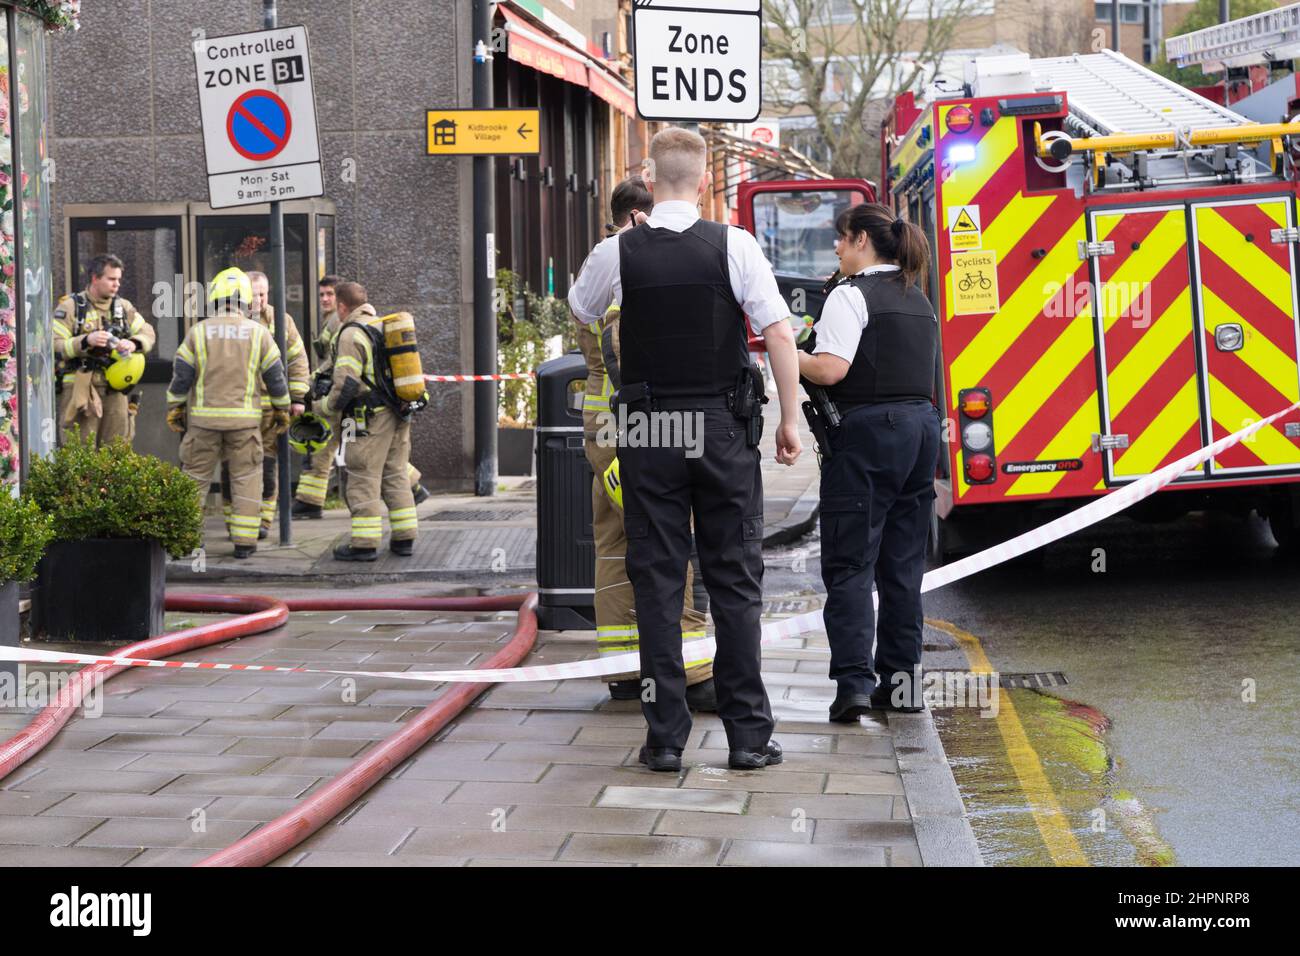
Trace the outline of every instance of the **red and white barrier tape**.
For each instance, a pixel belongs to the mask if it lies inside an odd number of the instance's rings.
[[[0,660],[52,663],[108,663],[139,667],[305,673],[443,683],[515,683],[588,678],[640,670],[639,654],[625,653],[572,662],[504,669],[429,671],[369,671],[329,670],[258,665],[121,658],[0,646]],[[933,590],[1039,548],[1114,515],[1159,490],[1183,474],[1300,407],[1298,401],[1287,408],[1196,451],[1146,477],[1126,485],[1040,527],[961,560],[925,573],[921,588],[922,592]],[[822,612],[818,610],[763,625],[761,642],[766,646],[780,646],[802,634],[823,630]],[[716,645],[711,637],[683,645],[685,660],[711,658]]]
[[[425,375],[424,379],[429,382],[469,382],[535,379],[536,372],[520,373],[480,374]]]

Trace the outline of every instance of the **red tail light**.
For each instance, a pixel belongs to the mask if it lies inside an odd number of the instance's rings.
[[[994,463],[992,458],[984,453],[965,456],[965,467],[967,478],[974,482],[987,482],[992,478],[994,471]]]

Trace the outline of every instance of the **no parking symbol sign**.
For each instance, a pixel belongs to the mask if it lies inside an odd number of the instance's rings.
[[[292,27],[200,40],[194,46],[211,206],[219,208],[324,195],[319,145],[306,30],[302,27]]]

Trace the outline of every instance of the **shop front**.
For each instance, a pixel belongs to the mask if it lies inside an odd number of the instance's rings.
[[[72,28],[76,5],[0,2],[0,262],[0,482],[11,485],[20,481],[32,456],[47,454],[55,443],[54,380],[51,342],[52,278],[50,239],[50,190],[56,172],[47,155],[46,30]]]

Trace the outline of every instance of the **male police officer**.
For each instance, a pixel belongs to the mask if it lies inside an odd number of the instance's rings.
[[[225,459],[230,467],[233,512],[228,522],[236,558],[246,558],[255,552],[259,526],[259,498],[262,450],[262,393],[269,394],[276,428],[288,427],[290,398],[284,368],[274,338],[263,324],[246,316],[253,297],[247,274],[233,267],[220,273],[210,283],[208,299],[210,315],[192,327],[176,353],[172,381],[167,394],[169,427],[184,434],[179,451],[183,470],[197,483],[200,496],[205,496],[217,465]]]
[[[296,489],[292,513],[294,518],[318,519],[323,517],[323,508],[340,439],[340,424],[339,415],[326,416],[331,429],[331,436],[327,446],[311,455],[309,467],[304,467]],[[312,342],[318,364],[317,378],[332,379],[333,350],[340,326],[337,308],[336,289],[345,281],[339,275],[327,275],[320,280],[318,292],[321,316],[320,332]],[[421,483],[421,472],[408,462],[408,473],[415,504],[419,504],[428,498],[430,494]]]
[[[118,296],[124,263],[114,254],[102,254],[91,260],[89,284],[84,291],[62,297],[56,305],[52,326],[54,353],[58,364],[59,415],[65,441],[73,428],[79,429],[82,439],[94,438],[98,446],[120,435],[130,440],[133,433],[128,389],[121,391],[110,387],[104,374],[116,351],[119,355],[144,354],[152,349],[156,338],[155,330],[128,301]]]
[[[624,532],[622,509],[604,480],[616,458],[616,445],[602,439],[602,427],[612,414],[609,402],[614,380],[621,382],[618,366],[620,309],[611,305],[599,323],[581,324],[576,338],[589,368],[584,404],[584,451],[595,476],[592,492],[592,525],[595,550],[595,606],[598,651],[601,656],[638,652],[639,644],[632,586],[625,565],[627,542]],[[634,212],[648,213],[654,201],[638,174],[620,182],[611,195],[612,224],[620,229],[628,224]],[[695,710],[716,711],[717,705],[711,658],[686,661],[686,695],[688,706]],[[705,616],[694,607],[692,572],[688,565],[681,629],[684,644],[705,637]],[[623,700],[639,700],[643,690],[639,672],[609,676],[611,698]]]
[[[347,502],[352,516],[351,542],[334,548],[334,558],[346,561],[375,561],[382,532],[382,517],[386,507],[391,529],[390,550],[401,557],[413,554],[418,521],[407,471],[410,448],[410,414],[397,397],[386,369],[379,365],[386,359],[366,327],[377,328],[380,322],[373,307],[368,304],[366,290],[357,282],[344,282],[336,290],[341,329],[336,340],[331,389],[319,405],[322,415],[340,414],[346,432],[349,420],[355,423],[355,438],[344,436],[345,462],[348,472]]]
[[[789,313],[770,268],[752,235],[698,218],[697,205],[709,183],[706,142],[695,132],[670,127],[653,137],[645,179],[655,198],[654,212],[644,224],[602,242],[593,250],[569,296],[570,309],[583,321],[598,320],[611,300],[621,303],[621,387],[612,404],[630,417],[619,446],[628,567],[636,598],[642,677],[652,681],[642,707],[650,728],[639,760],[653,770],[677,772],[692,722],[685,701],[680,618],[693,512],[702,574],[710,596],[716,630],[715,684],[733,769],[757,769],[782,760],[780,747],[770,740],[773,722],[760,671],[762,493],[758,444],[760,392],[747,349],[745,314],[765,338],[781,402],[781,422],[776,435],[778,461],[791,465],[801,451],[795,417],[797,370]],[[676,414],[703,423],[703,442],[695,451],[633,439],[658,430]]]

